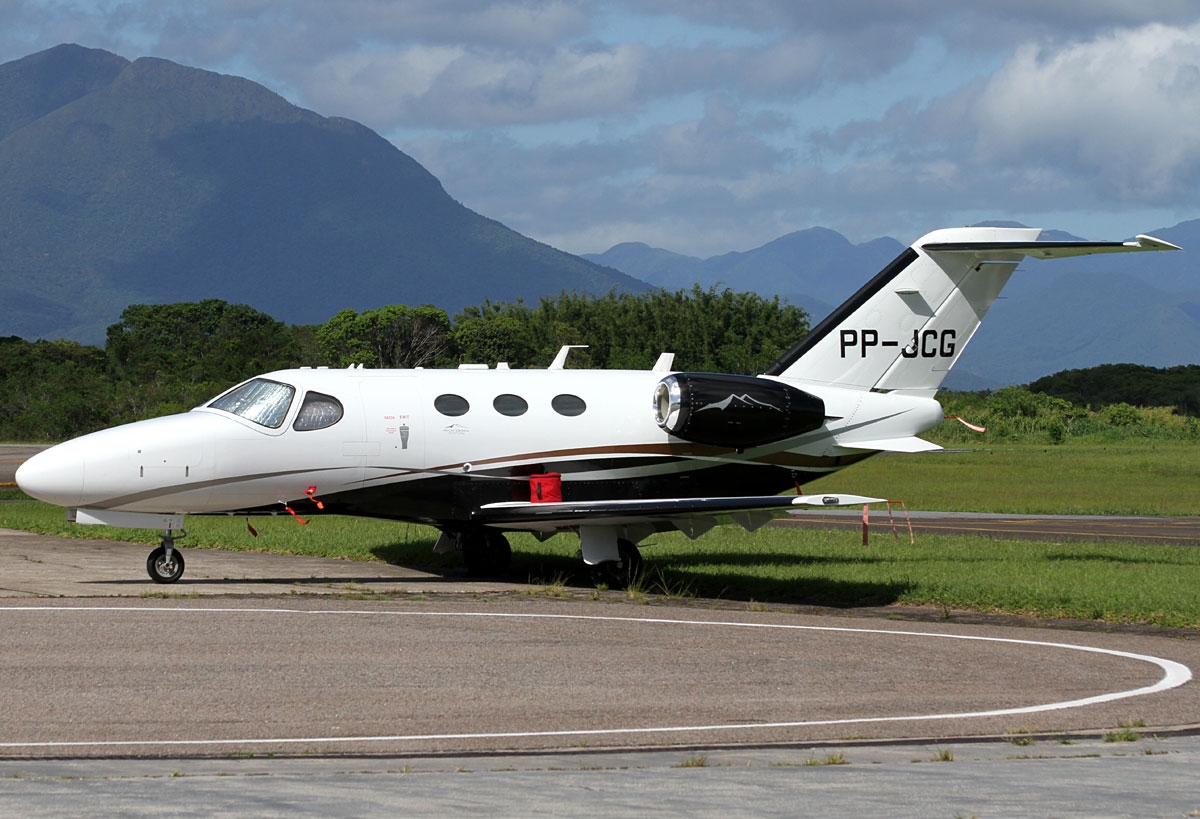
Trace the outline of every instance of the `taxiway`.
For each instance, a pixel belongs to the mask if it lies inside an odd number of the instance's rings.
[[[680,815],[793,816],[806,803],[825,816],[952,814],[1096,816],[1183,813],[1200,807],[1191,773],[1200,757],[1200,688],[1191,676],[1200,665],[1200,644],[1164,635],[895,620],[849,613],[822,616],[714,603],[633,606],[616,593],[593,600],[539,596],[526,586],[430,576],[389,565],[191,549],[188,576],[167,591],[140,576],[142,546],[0,531],[0,627],[5,635],[0,674],[0,812],[34,816],[97,808],[126,815],[291,814],[305,810],[331,816],[395,815],[398,810],[454,815],[644,815],[648,807]]]

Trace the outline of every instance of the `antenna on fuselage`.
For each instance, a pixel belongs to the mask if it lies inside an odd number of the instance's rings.
[[[578,348],[585,349],[590,345],[563,345],[554,359],[547,369],[552,370],[559,370],[564,369],[567,358],[571,349]]]
[[[651,370],[655,372],[669,372],[672,370],[675,353],[671,352],[662,352]]]

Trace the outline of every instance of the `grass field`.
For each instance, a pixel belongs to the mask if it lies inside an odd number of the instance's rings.
[[[1200,445],[1181,441],[1092,444],[1074,442],[1057,446],[1003,445],[916,455],[881,455],[805,486],[805,492],[839,491],[902,499],[910,509],[1045,514],[1152,515],[1183,516],[1200,514]]]
[[[723,526],[692,542],[679,533],[652,537],[642,545],[648,571],[639,593],[742,601],[840,606],[901,604],[1148,624],[1200,629],[1200,547],[1010,541],[970,537],[920,536],[914,546],[880,526],[864,548],[857,533],[767,527],[753,534]],[[879,457],[804,488],[881,495],[904,500],[910,508],[1037,513],[1190,515],[1200,513],[1200,453],[1194,445],[1157,443],[1036,448],[1009,446],[964,453]],[[189,536],[183,548],[216,547],[382,561],[437,570],[457,565],[457,557],[431,554],[436,531],[422,526],[326,517],[301,527],[288,517],[253,520],[260,537],[252,538],[241,518],[188,518]],[[578,538],[562,535],[543,543],[521,534],[510,536],[515,551],[509,578],[539,587],[585,586],[588,578],[576,556]],[[114,537],[152,543],[158,537],[152,532],[66,525],[62,510],[24,499],[9,490],[10,501],[0,504],[0,526],[48,533]]]

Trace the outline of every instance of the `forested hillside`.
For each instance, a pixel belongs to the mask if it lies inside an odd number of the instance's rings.
[[[1164,369],[1134,364],[1106,364],[1087,369],[1066,370],[1037,380],[1029,384],[1030,390],[1064,399],[1078,405],[1097,407],[1120,403],[1138,406],[1171,406],[1181,415],[1200,416],[1200,365],[1182,365]]]
[[[129,303],[161,303],[215,298],[247,304],[293,324],[323,322],[341,308],[364,310],[395,303],[433,303],[451,312],[490,299],[538,298],[568,290],[604,294],[615,288],[641,293],[645,284],[523,236],[457,203],[428,171],[382,137],[356,122],[303,110],[256,83],[148,57],[131,61],[104,51],[65,44],[0,66],[0,290],[0,335],[103,342],[105,330]]]
[[[619,269],[653,285],[668,288],[686,288],[697,282],[702,286],[721,285],[765,295],[778,295],[804,308],[816,319],[823,318],[832,308],[846,299],[902,251],[905,247],[894,239],[886,237],[855,245],[838,232],[824,228],[811,228],[790,233],[749,251],[727,253],[706,259],[685,256],[638,243],[626,243],[615,246],[602,254],[585,254],[583,258]]]

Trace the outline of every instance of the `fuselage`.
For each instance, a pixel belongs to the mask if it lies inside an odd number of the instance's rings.
[[[260,376],[189,412],[125,425],[73,439],[35,456],[18,470],[18,483],[29,495],[66,507],[177,514],[255,513],[277,511],[316,512],[318,499],[326,512],[443,524],[466,520],[484,503],[529,499],[531,474],[560,472],[564,497],[572,500],[772,495],[867,457],[879,448],[856,449],[853,442],[910,438],[942,421],[941,406],[932,399],[790,382],[824,401],[826,418],[820,427],[790,439],[744,450],[677,439],[655,423],[654,390],[666,373],[653,371],[464,369],[452,370],[289,369]]]

